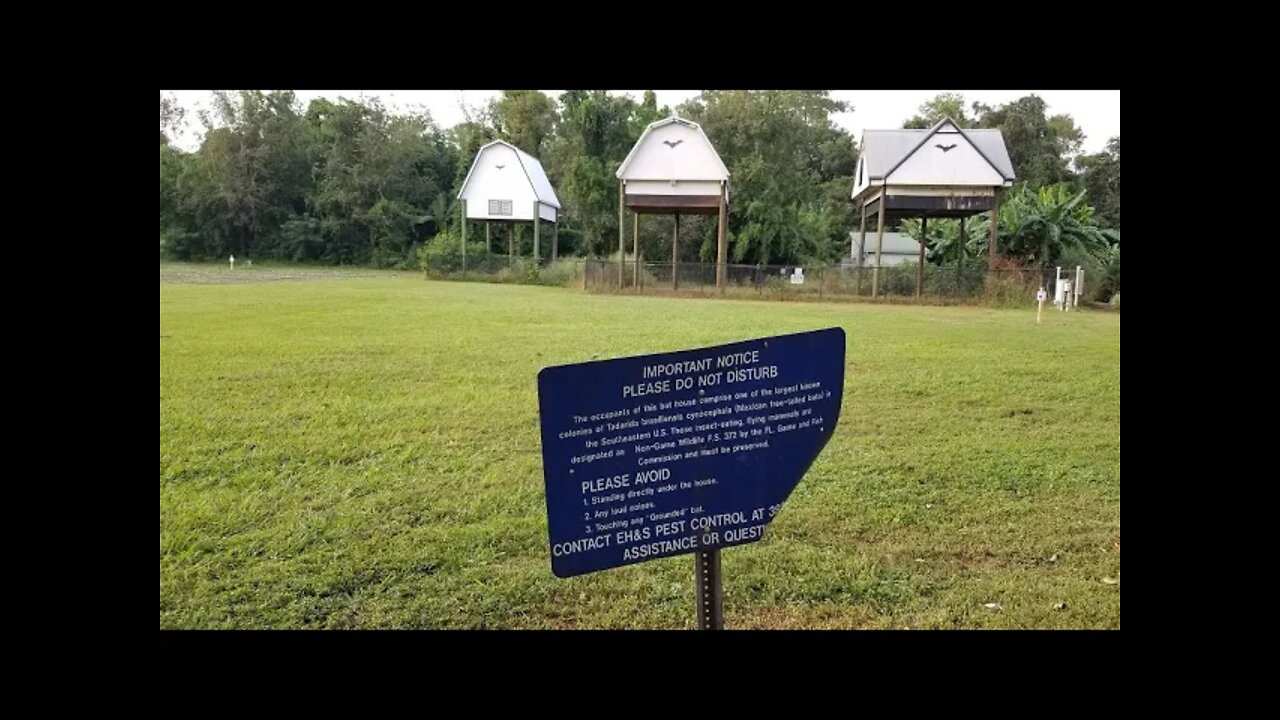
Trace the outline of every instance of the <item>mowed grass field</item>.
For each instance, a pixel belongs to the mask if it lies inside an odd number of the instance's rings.
[[[549,570],[535,375],[547,365],[679,349],[840,325],[848,337],[845,404],[834,436],[761,541],[722,552],[726,628],[1120,628],[1120,315],[1046,310],[1038,328],[1033,307],[1025,310],[646,298],[587,294],[570,289],[426,281],[414,273],[247,270],[162,264],[160,288],[160,628],[694,628],[693,556],[685,555],[563,580]]]

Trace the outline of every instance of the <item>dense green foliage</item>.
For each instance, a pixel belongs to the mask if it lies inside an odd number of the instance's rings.
[[[1073,192],[1067,184],[1057,184],[1034,190],[1026,185],[1016,186],[1002,201],[997,225],[998,251],[1002,256],[1015,258],[1034,266],[1061,265],[1069,267],[1082,266],[1103,302],[1119,289],[1120,230],[1099,227],[1093,207],[1084,203],[1088,191]],[[935,219],[928,223],[927,260],[940,265],[962,265],[971,258],[985,258],[988,251],[990,213],[965,221],[967,231],[962,243],[959,220]],[[917,240],[921,238],[921,221],[912,219],[903,222],[902,230]]]
[[[1030,260],[1042,265],[1050,264],[1059,259],[1066,249],[1079,249],[1094,253],[1105,252],[1112,242],[1119,243],[1118,231],[1100,229],[1093,221],[1093,208],[1083,203],[1086,192],[1072,193],[1066,185],[1059,184],[1034,190],[1024,184],[1001,203],[999,222],[1001,250],[1008,254]]]
[[[214,93],[209,111],[200,113],[203,134],[197,150],[185,153],[168,142],[185,126],[184,111],[171,96],[160,98],[160,228],[162,256],[190,260],[240,258],[417,268],[420,249],[442,233],[459,231],[456,195],[479,146],[502,138],[540,158],[564,206],[559,247],[561,256],[606,256],[617,251],[618,219],[616,170],[647,124],[670,114],[650,90],[641,101],[600,90],[571,90],[554,99],[535,90],[506,91],[453,128],[442,129],[425,113],[391,113],[373,99],[312,100],[304,109],[291,91]],[[849,198],[858,151],[854,138],[835,124],[833,114],[854,110],[823,91],[706,91],[676,110],[701,124],[731,171],[733,195],[728,220],[731,263],[821,264],[835,262],[849,251],[848,235],[859,221]],[[1119,137],[1098,155],[1077,156],[1084,135],[1069,115],[1047,116],[1045,102],[1033,94],[994,109],[974,102],[967,110],[963,96],[946,93],[924,104],[906,127],[927,127],[947,116],[964,126],[1001,129],[1020,180],[1014,210],[1000,213],[1001,252],[1025,262],[1043,262],[1065,246],[1097,239],[1093,229],[1119,228]],[[955,221],[930,223],[929,260],[948,264],[987,251],[979,221],[973,221],[968,244],[961,248]],[[683,217],[681,255],[686,262],[715,259],[715,217]],[[645,258],[670,258],[673,218],[655,215],[644,222],[640,245]],[[1037,222],[1026,207],[1063,207],[1083,190],[1085,196],[1070,210]],[[519,254],[531,254],[531,233],[517,226],[514,243]]]
[[[1095,207],[1098,222],[1106,227],[1120,228],[1120,138],[1117,136],[1109,141],[1104,151],[1093,155],[1084,155],[1077,159],[1076,164],[1081,170],[1081,182],[1087,191],[1090,204]]]

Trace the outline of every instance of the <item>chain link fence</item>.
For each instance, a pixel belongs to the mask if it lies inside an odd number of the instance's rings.
[[[981,260],[962,265],[944,266],[925,265],[922,274],[914,262],[879,268],[842,265],[824,266],[726,265],[724,296],[783,300],[824,299],[858,299],[911,300],[917,297],[917,283],[921,300],[929,302],[1034,302],[1036,291],[1043,286],[1052,298],[1055,269],[1002,266],[991,272]],[[715,263],[681,263],[583,258],[560,259],[555,262],[479,252],[467,256],[465,273],[458,257],[448,258],[448,262],[430,263],[423,269],[430,278],[485,282],[535,284],[577,288],[593,292],[620,292],[632,294],[718,297]]]
[[[1011,301],[1034,300],[1035,292],[1042,286],[1052,292],[1055,268],[1001,268],[990,272],[985,263],[976,262],[967,265],[951,266],[925,265],[922,274],[914,263],[882,267],[751,265],[726,265],[724,296],[734,297],[747,296],[776,299],[874,298],[915,298],[919,284],[919,295],[929,299],[1007,299]],[[708,296],[718,296],[715,263],[636,262],[632,260],[587,259],[584,264],[583,289],[592,291]]]

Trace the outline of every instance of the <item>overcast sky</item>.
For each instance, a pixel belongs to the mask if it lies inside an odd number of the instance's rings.
[[[832,90],[832,97],[852,104],[853,112],[835,115],[835,121],[858,138],[864,128],[899,128],[906,119],[914,115],[921,104],[942,92],[960,92],[968,104],[977,101],[994,107],[1033,93],[1046,101],[1050,115],[1066,113],[1072,116],[1085,134],[1082,150],[1087,153],[1097,152],[1103,149],[1107,141],[1120,133],[1120,92],[1116,90],[966,90],[954,91],[923,90]],[[464,119],[462,104],[477,108],[498,94],[498,90],[414,90],[380,91],[336,90],[314,91],[294,91],[304,106],[316,97],[379,97],[388,109],[426,109],[441,128],[448,128]],[[175,142],[184,149],[194,149],[200,140],[200,124],[195,115],[196,109],[208,106],[210,91],[173,91],[188,112],[188,131]],[[697,90],[656,90],[658,105],[673,108],[698,94]],[[639,100],[643,98],[643,90],[609,91],[628,94]],[[543,90],[555,100],[563,90]]]

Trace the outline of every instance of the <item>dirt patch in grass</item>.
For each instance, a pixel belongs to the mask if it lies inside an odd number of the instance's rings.
[[[234,271],[227,265],[160,264],[160,284],[212,284],[216,285],[262,283],[288,281],[338,280],[361,279],[384,279],[416,274],[406,271],[378,270],[358,268],[283,268],[238,266]]]

